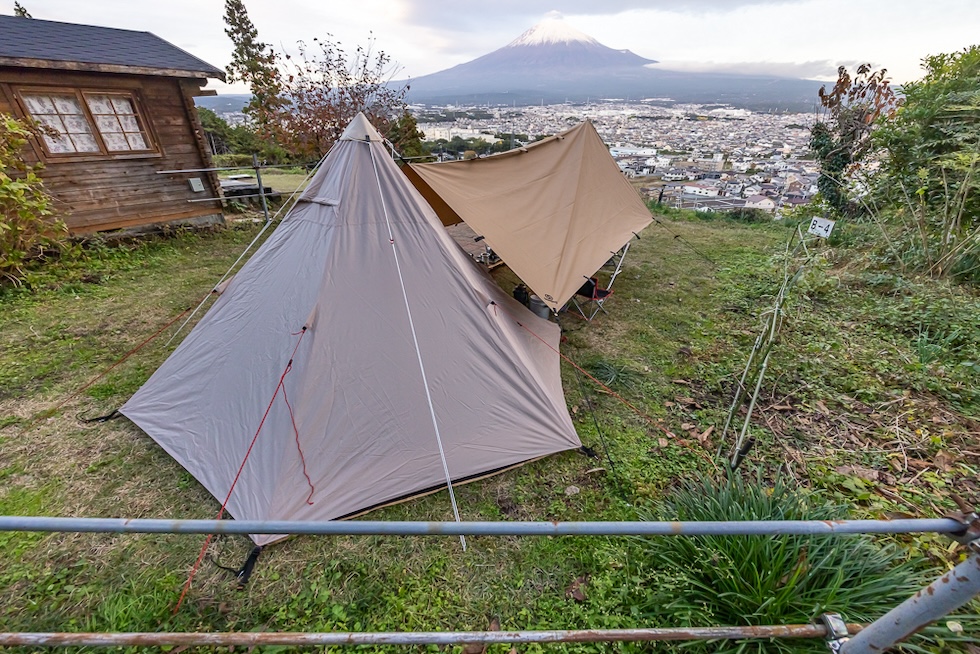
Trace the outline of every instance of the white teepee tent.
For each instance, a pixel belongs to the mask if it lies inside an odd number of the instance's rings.
[[[339,518],[436,487],[581,445],[568,415],[560,383],[557,326],[537,317],[502,291],[450,238],[436,215],[387,155],[381,137],[361,114],[349,126],[294,207],[173,354],[121,409],[205,486],[237,519],[324,520]],[[259,545],[279,537],[253,536]]]

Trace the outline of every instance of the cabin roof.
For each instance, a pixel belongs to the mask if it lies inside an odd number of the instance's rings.
[[[149,32],[137,31],[0,15],[0,66],[9,66],[183,77],[225,79],[224,72],[172,44]]]

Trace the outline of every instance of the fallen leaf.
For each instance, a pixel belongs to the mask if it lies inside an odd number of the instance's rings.
[[[786,411],[791,410],[794,408],[792,406],[787,404],[788,405],[774,405],[770,407],[772,410],[781,411]]]
[[[680,385],[685,385],[690,386],[691,382],[686,380],[680,379],[674,379],[673,378],[672,383]]]
[[[941,450],[935,455],[934,460],[936,467],[940,469],[943,472],[949,472],[953,469],[951,464],[956,460],[950,453]]]
[[[661,437],[658,440],[658,445],[662,448],[666,448],[669,444],[669,442],[667,438]]]
[[[571,485],[564,490],[566,496],[572,496],[576,495],[580,493],[580,489],[577,486]]]
[[[573,599],[578,602],[584,602],[586,598],[585,593],[585,587],[589,580],[590,575],[586,574],[575,579],[566,590],[565,594],[566,598]]]
[[[826,415],[830,415],[830,411],[828,408],[821,400],[817,400],[816,405],[817,409],[822,413]]]
[[[692,430],[696,428],[696,425],[695,425],[691,423],[684,423],[680,426],[682,430],[688,431]]]
[[[605,468],[601,467],[598,467],[587,470],[586,473],[587,475],[596,473],[601,472],[606,472]]]
[[[489,627],[489,631],[500,631],[500,623],[499,618],[495,616],[491,619]]]
[[[698,440],[702,443],[707,443],[710,437],[714,430],[714,425],[708,427],[705,431],[697,436]]]
[[[903,512],[897,511],[892,512],[885,513],[885,517],[890,520],[903,519],[912,519],[916,517],[911,514]]]
[[[879,471],[860,466],[850,465],[846,465],[835,468],[837,473],[847,476],[855,476],[867,481],[878,481],[880,476]]]
[[[686,346],[681,346],[683,347],[679,348],[678,353],[681,354],[688,356],[692,355],[692,349]]]
[[[680,404],[687,405],[691,405],[695,404],[695,399],[688,397],[680,397],[674,399]]]
[[[669,401],[665,401],[663,406],[667,408],[675,406],[674,402]]]

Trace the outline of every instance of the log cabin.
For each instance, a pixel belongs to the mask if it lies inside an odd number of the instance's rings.
[[[134,233],[167,224],[203,225],[223,222],[220,201],[207,199],[219,197],[219,184],[214,172],[170,173],[163,171],[212,168],[210,152],[192,98],[215,92],[202,89],[210,78],[224,79],[224,72],[151,33],[0,15],[0,111],[45,126],[40,136],[32,141],[24,158],[45,165],[40,174],[55,202],[55,208],[74,236],[120,229]]]

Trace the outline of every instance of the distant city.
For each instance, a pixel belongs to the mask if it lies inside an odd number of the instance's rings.
[[[531,139],[563,131],[583,120],[591,120],[625,175],[634,179],[645,198],[677,207],[706,211],[728,211],[740,209],[758,209],[776,214],[808,202],[817,191],[818,165],[810,158],[808,144],[813,113],[761,113],[719,105],[677,104],[665,100],[644,102],[604,101],[591,104],[471,108],[453,107],[431,108],[419,106],[412,107],[427,141],[478,138],[493,142],[496,134],[527,134]],[[461,153],[443,153],[444,158],[456,158]]]
[[[646,200],[657,200],[670,206],[703,211],[763,210],[777,215],[809,201],[817,191],[818,166],[808,153],[809,134],[815,117],[813,113],[767,113],[717,104],[681,104],[665,98],[636,102],[604,100],[587,103],[525,106],[409,106],[427,140],[482,139],[492,145],[500,134],[528,134],[529,140],[561,132],[586,119],[592,121],[626,176],[631,177]],[[206,99],[223,118],[233,124],[245,121],[238,101],[223,107],[214,97]],[[446,161],[463,156],[463,152],[436,151],[436,156]]]

